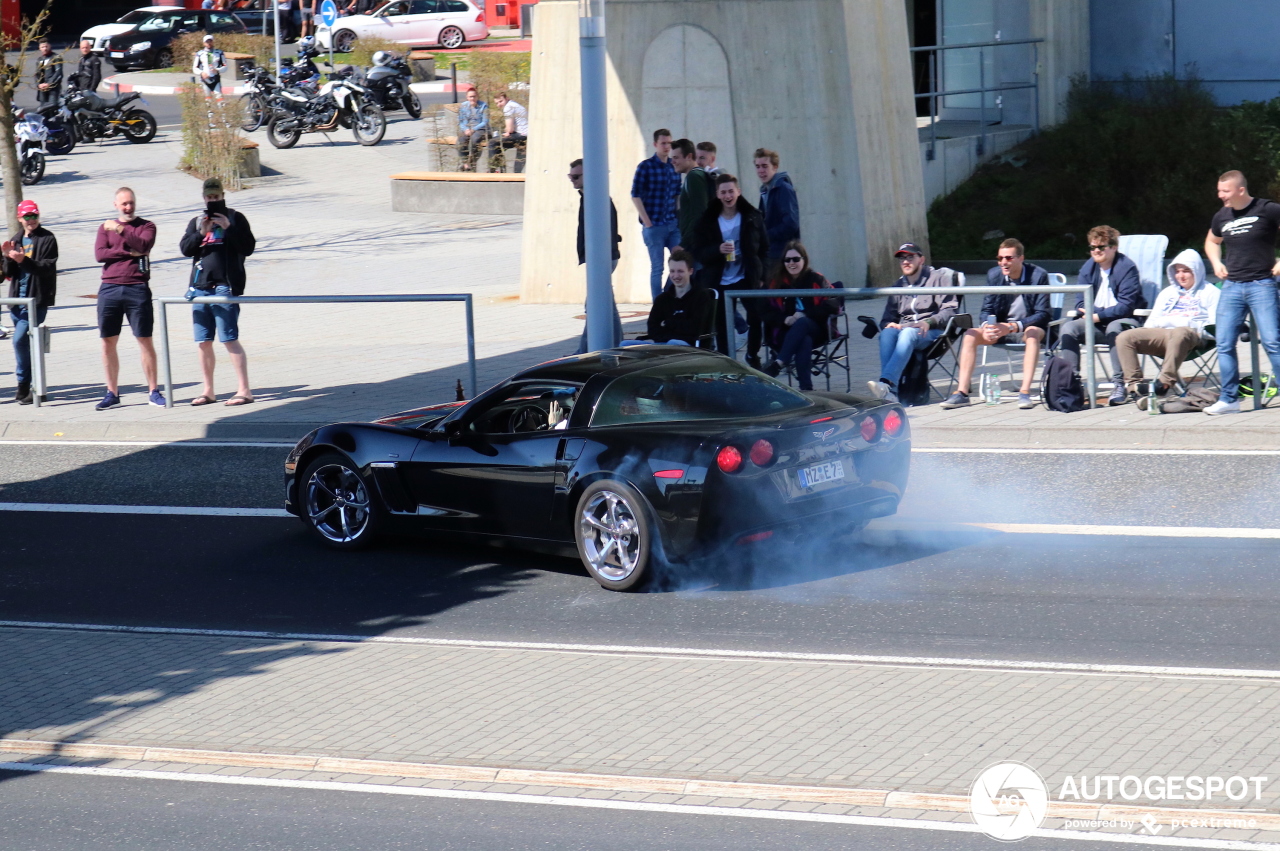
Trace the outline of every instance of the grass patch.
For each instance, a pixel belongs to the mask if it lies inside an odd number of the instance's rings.
[[[991,259],[1000,239],[983,237],[996,230],[1023,241],[1031,257],[1071,259],[1087,257],[1085,234],[1093,225],[1108,224],[1125,233],[1162,233],[1170,237],[1170,256],[1185,247],[1201,249],[1211,216],[1220,206],[1215,196],[1217,175],[1232,168],[1245,172],[1254,195],[1275,198],[1280,192],[1280,100],[1221,108],[1198,80],[1175,80],[1171,75],[1127,81],[1115,87],[1095,88],[1078,79],[1069,93],[1067,119],[983,166],[953,192],[934,201],[927,214],[933,255],[944,260]]]

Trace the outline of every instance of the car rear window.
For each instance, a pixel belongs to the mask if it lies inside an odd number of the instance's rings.
[[[470,8],[467,3],[462,0],[442,0],[439,11],[451,13],[462,13],[469,12]]]
[[[701,361],[684,361],[640,371],[618,378],[605,389],[597,403],[591,422],[592,427],[636,423],[710,420],[760,416],[803,409],[813,403],[804,395],[744,366],[718,360],[713,362]]]

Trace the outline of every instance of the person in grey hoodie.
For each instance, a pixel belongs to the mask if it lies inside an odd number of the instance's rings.
[[[759,209],[763,216],[768,242],[768,257],[772,268],[766,271],[766,279],[771,279],[778,270],[785,247],[789,242],[800,239],[800,229],[797,194],[787,173],[779,171],[780,158],[776,152],[760,147],[754,153],[754,166],[761,185]]]
[[[1150,355],[1164,359],[1155,386],[1157,396],[1165,395],[1177,382],[1180,366],[1194,349],[1214,345],[1214,338],[1206,329],[1214,324],[1220,292],[1217,287],[1205,281],[1205,268],[1200,254],[1192,249],[1186,249],[1177,255],[1167,267],[1168,286],[1161,290],[1143,326],[1121,332],[1116,339],[1116,348],[1123,372],[1125,387],[1130,399],[1136,398],[1138,385],[1143,377],[1138,355]]]
[[[920,295],[901,295],[889,297],[879,324],[879,350],[881,366],[879,381],[868,382],[872,393],[879,398],[897,401],[898,384],[909,361],[916,351],[926,349],[944,332],[950,319],[959,312],[959,296],[955,294],[928,294],[928,288],[956,286],[957,277],[954,271],[945,267],[933,268],[927,264],[923,250],[916,243],[903,243],[894,254],[903,274],[892,287],[921,287]]]

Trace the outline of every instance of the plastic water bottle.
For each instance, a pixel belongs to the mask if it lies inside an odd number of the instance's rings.
[[[982,373],[979,379],[979,391],[982,398],[987,405],[993,404],[991,386],[991,375],[987,373]]]
[[[997,405],[1001,404],[1002,387],[1002,383],[999,375],[993,375],[990,377],[991,395],[991,400],[990,404]]]

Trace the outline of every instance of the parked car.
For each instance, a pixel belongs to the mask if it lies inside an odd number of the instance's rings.
[[[247,31],[243,22],[230,12],[210,10],[191,10],[168,8],[163,11],[154,13],[128,32],[108,37],[106,58],[118,71],[170,67],[173,63],[172,41],[179,36],[188,33],[204,31],[212,33],[243,33]]]
[[[895,514],[907,483],[910,458],[909,425],[901,405],[832,392],[801,392],[723,355],[685,347],[653,345],[628,347],[555,360],[520,372],[469,402],[452,402],[390,416],[371,423],[339,423],[311,431],[289,454],[285,463],[285,504],[325,545],[344,550],[357,549],[384,532],[426,533],[577,555],[596,582],[609,590],[635,590],[657,574],[768,539],[776,543],[828,535],[837,538],[858,532],[869,519]]]
[[[331,37],[333,50],[340,53],[348,52],[360,37],[372,37],[414,46],[437,46],[449,49],[460,48],[464,43],[482,40],[490,36],[482,9],[470,0],[393,0],[371,13],[340,18],[331,31],[321,28],[316,36],[322,47],[329,49]]]
[[[146,6],[130,11],[115,22],[93,26],[82,33],[81,40],[87,39],[91,41],[93,51],[100,55],[105,53],[108,40],[111,36],[120,35],[135,29],[138,25],[152,17],[155,13],[176,11],[172,6]]]

